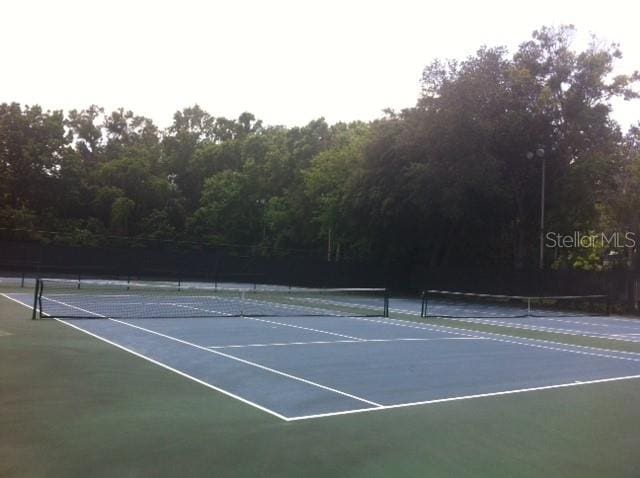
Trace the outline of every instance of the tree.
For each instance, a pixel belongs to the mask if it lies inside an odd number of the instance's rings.
[[[257,235],[257,231],[260,230],[257,211],[258,206],[250,193],[246,179],[241,173],[233,171],[224,171],[207,179],[204,186],[200,206],[189,220],[188,226],[191,233],[209,242],[218,244],[223,243],[249,244]]]
[[[5,201],[13,208],[29,207],[38,208],[45,207],[52,198],[48,195],[50,185],[59,175],[59,165],[65,153],[67,144],[64,129],[63,115],[61,111],[45,112],[38,106],[22,107],[16,103],[9,104],[3,103],[0,107],[0,179],[2,183],[0,190]]]
[[[120,197],[115,200],[111,208],[110,225],[112,232],[116,233],[116,234],[125,236],[129,234],[135,209],[135,202],[128,198],[124,197]]]
[[[104,129],[106,133],[105,156],[107,160],[117,159],[123,156],[138,156],[153,164],[157,163],[160,155],[159,131],[151,119],[136,115],[131,111],[126,111],[122,107],[105,118]]]
[[[354,185],[354,181],[360,174],[364,157],[364,147],[369,139],[367,127],[362,124],[355,123],[350,127],[339,125],[333,130],[336,136],[336,146],[317,154],[312,160],[309,167],[303,171],[305,190],[310,208],[309,219],[318,226],[318,239],[327,243],[328,259],[334,257],[339,260],[340,248],[347,242],[353,242],[357,237],[358,232],[353,230],[351,220],[352,211],[348,199]]]
[[[95,164],[100,156],[103,136],[101,126],[97,122],[104,113],[104,109],[95,105],[91,105],[88,109],[80,111],[72,110],[69,113],[64,125],[71,131],[75,147],[81,158],[86,164],[91,165]]]

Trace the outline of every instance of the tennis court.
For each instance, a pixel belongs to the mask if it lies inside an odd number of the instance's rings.
[[[250,309],[234,315],[237,299],[224,298],[225,308],[214,308],[199,295],[166,293],[152,296],[121,290],[99,294],[83,290],[75,294],[70,290],[52,292],[45,299],[46,309],[62,323],[199,383],[287,421],[422,405],[441,402],[585,385],[592,383],[640,378],[640,354],[569,345],[469,331],[387,318],[377,305],[380,300],[360,290],[357,296],[305,299],[301,304],[292,291],[283,291],[278,307],[252,315]],[[254,305],[254,312],[265,310],[265,301],[273,302],[271,295],[259,299],[243,297],[241,306]],[[7,297],[28,307],[34,303],[33,295],[23,293],[8,293]],[[390,310],[412,309],[412,302],[398,300],[391,303]],[[148,318],[131,318],[144,313]]]

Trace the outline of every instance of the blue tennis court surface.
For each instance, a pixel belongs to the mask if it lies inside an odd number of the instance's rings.
[[[74,319],[61,322],[200,383],[286,420],[295,420],[348,413],[378,410],[438,402],[579,385],[596,382],[640,378],[640,354],[613,351],[451,329],[428,324],[369,317],[249,317],[130,319]],[[28,306],[32,299],[29,294],[6,294]],[[391,309],[411,308],[408,301],[395,301]]]

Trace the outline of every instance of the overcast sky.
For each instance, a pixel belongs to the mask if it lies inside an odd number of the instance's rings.
[[[573,23],[579,31],[575,46],[584,46],[591,32],[607,42],[620,42],[624,56],[617,71],[627,73],[640,68],[640,2],[610,0],[598,2],[555,0],[539,0],[524,2],[485,0],[481,2],[380,0],[304,1],[265,0],[233,1],[59,0],[55,1],[5,0],[0,5],[0,41],[3,67],[0,76],[0,102],[37,103],[48,109],[80,109],[95,103],[110,110],[121,106],[152,118],[161,128],[170,125],[174,111],[197,103],[213,115],[234,118],[244,111],[252,112],[267,124],[302,125],[323,115],[331,124],[338,121],[370,120],[380,116],[384,108],[399,109],[415,105],[422,68],[436,58],[466,58],[483,45],[505,45],[512,52],[540,26]],[[640,99],[630,103],[616,103],[614,117],[625,127],[640,120]]]

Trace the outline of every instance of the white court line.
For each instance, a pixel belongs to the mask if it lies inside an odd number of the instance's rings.
[[[165,334],[146,328],[135,325],[119,320],[115,319],[75,306],[49,298],[45,299],[89,313],[98,317],[102,317],[110,321],[122,324],[129,327],[137,329],[159,336],[211,353],[225,357],[232,360],[294,380],[344,396],[349,398],[376,406],[381,406],[381,404],[327,386],[268,367],[215,350],[212,350],[205,347]]]
[[[214,349],[236,348],[255,347],[289,346],[305,345],[346,344],[365,344],[369,343],[402,342],[408,341],[415,342],[441,341],[444,340],[484,340],[484,337],[444,337],[440,338],[408,338],[386,339],[370,339],[348,340],[322,341],[293,342],[273,343],[240,344],[234,345],[226,345],[210,346],[207,348]]]
[[[639,379],[640,375],[625,376],[585,381],[576,381],[568,383],[503,391],[445,398],[415,402],[387,405],[380,407],[370,408],[311,415],[293,417],[289,417],[289,421],[297,421],[343,415],[360,413],[365,412],[386,410],[432,404],[480,398],[500,396],[530,392],[572,387],[610,382]]]
[[[7,299],[17,303],[30,309],[33,310],[33,306],[25,303],[8,295],[4,293],[1,293],[0,295],[1,295]]]

